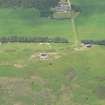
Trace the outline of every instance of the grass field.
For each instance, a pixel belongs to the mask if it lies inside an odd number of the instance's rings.
[[[105,46],[94,46],[91,48],[84,49],[81,51],[77,51],[73,50],[73,46],[70,44],[49,44],[51,45],[46,44],[18,43],[9,43],[5,44],[1,44],[0,47],[0,105],[105,105]],[[73,41],[73,34],[70,20],[55,20],[44,18],[39,17],[39,13],[34,9],[24,9],[20,8],[16,9],[6,8],[0,8],[0,36],[9,36],[13,35],[22,36],[47,36],[52,37],[59,36],[68,38]],[[77,17],[76,22],[80,39],[105,39],[105,11],[104,13],[105,5],[105,0],[72,0],[74,4],[77,4],[81,9],[80,15]],[[39,58],[40,53],[48,53],[48,60],[43,60]]]
[[[39,15],[38,11],[37,11],[34,9],[21,9],[23,8],[13,9],[9,8],[5,9],[1,8],[3,9],[0,9],[0,36],[9,35],[19,35],[23,36],[27,35],[44,36],[50,36],[52,37],[57,36],[61,36],[69,38],[70,38],[71,41],[73,38],[73,34],[70,20],[54,20],[46,18],[40,18]],[[96,0],[92,1],[84,0],[86,1],[80,0],[73,0],[72,2],[80,7],[81,11],[79,16],[76,18],[76,22],[80,39],[105,39],[105,34],[104,36],[105,30],[104,31],[105,23],[105,18],[104,7],[105,1],[98,1]]]
[[[105,58],[105,49],[104,47],[94,46],[93,48],[82,50],[84,51],[78,51],[72,50],[72,46],[71,46],[67,44],[61,44],[55,45],[57,44],[51,44],[50,47],[48,45],[32,44],[20,44],[16,43],[18,44],[5,44],[0,46],[0,104],[3,105],[104,105],[105,103],[105,64],[104,66]],[[38,56],[41,52],[46,52],[53,55],[48,57],[48,60],[41,60]]]

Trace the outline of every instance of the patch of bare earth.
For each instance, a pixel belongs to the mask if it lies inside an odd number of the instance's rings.
[[[96,90],[96,94],[99,99],[101,99],[105,100],[105,86],[97,86]]]
[[[7,90],[7,95],[15,96],[15,95],[19,96],[17,95],[21,96],[29,94],[30,90],[31,92],[31,87],[30,89],[29,85],[31,81],[30,81],[27,79],[13,78],[5,77],[1,78],[0,76],[0,90],[2,90],[6,92]]]
[[[2,99],[1,98],[0,100],[4,99],[3,100],[8,103],[10,104],[8,105],[28,105],[24,99],[24,98],[28,97],[32,97],[34,94],[33,90],[32,92],[32,88],[31,86],[32,80],[28,79],[19,78],[11,77],[0,77],[0,92]],[[31,99],[34,104],[34,99],[33,98]]]
[[[6,49],[3,51],[8,52],[16,52],[16,49]]]
[[[1,94],[3,99],[5,100],[3,101],[9,101],[7,102],[11,104],[8,105],[30,105],[28,104],[27,104],[27,100],[24,100],[24,99],[29,97],[29,99],[33,105],[36,104],[34,105],[38,105],[40,103],[38,99],[41,99],[42,101],[42,105],[44,104],[49,105],[53,105],[54,99],[55,101],[55,96],[53,94],[52,90],[46,87],[47,83],[48,82],[44,79],[42,77],[33,75],[34,76],[30,76],[32,77],[26,79],[26,78],[9,77],[0,77],[0,94]],[[43,86],[45,87],[43,88],[42,89],[38,91],[34,91],[32,88],[32,83],[35,82],[36,82],[42,85]]]
[[[31,55],[30,60],[33,59],[48,60],[53,59],[59,59],[61,56],[62,55],[55,52],[47,52],[43,53],[39,52],[41,53],[35,53]],[[45,55],[45,56],[44,57],[44,55]]]
[[[81,44],[80,47],[77,47],[73,49],[76,51],[83,51],[88,50],[93,47],[93,45],[89,45]]]
[[[38,54],[32,54],[30,58],[31,59],[35,59],[37,55]]]
[[[13,66],[16,68],[24,68],[25,65],[21,64],[14,64]]]
[[[12,105],[25,105],[23,103],[19,102],[16,103]]]

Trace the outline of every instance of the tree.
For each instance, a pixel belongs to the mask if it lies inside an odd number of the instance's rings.
[[[33,0],[33,4],[35,8],[39,9],[40,12],[43,17],[43,15],[47,16],[51,14],[51,8],[55,6],[56,6],[59,1],[60,0]]]
[[[7,7],[15,7],[13,6],[21,7],[19,6],[24,7],[34,7],[40,10],[40,11],[43,10],[49,10],[51,6],[52,7],[55,6],[59,0],[0,0],[0,6]]]

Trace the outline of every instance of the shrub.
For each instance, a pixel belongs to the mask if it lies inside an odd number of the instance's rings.
[[[90,44],[101,45],[105,45],[105,40],[82,40],[81,42],[85,44]]]

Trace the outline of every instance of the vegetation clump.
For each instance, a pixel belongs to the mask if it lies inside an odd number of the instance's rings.
[[[81,42],[85,44],[89,44],[98,45],[105,45],[105,40],[82,40]]]
[[[48,37],[41,37],[37,36],[39,37],[33,37],[29,36],[25,37],[27,36],[22,37],[18,36],[11,36],[5,37],[7,36],[3,37],[0,37],[0,42],[2,43],[6,43],[11,42],[11,43],[15,42],[26,43],[38,43],[42,42],[43,43],[69,43],[68,39],[61,37],[56,37],[52,38]]]

